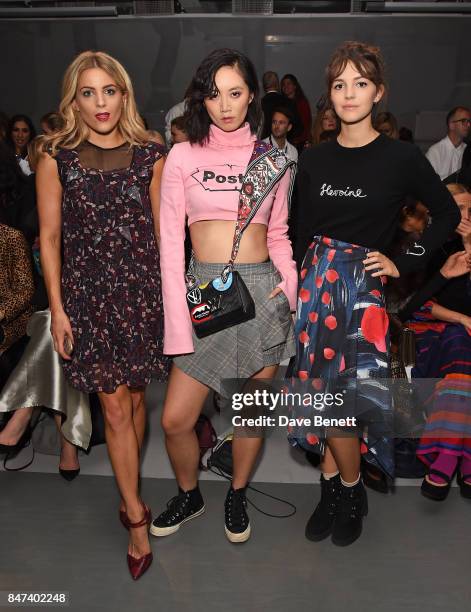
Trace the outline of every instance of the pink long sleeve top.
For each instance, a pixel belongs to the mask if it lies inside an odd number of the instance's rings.
[[[249,124],[245,124],[235,132],[225,132],[214,125],[210,126],[209,140],[204,146],[192,145],[188,142],[174,145],[169,154],[163,172],[161,192],[160,219],[160,257],[165,326],[164,331],[164,353],[170,355],[194,353],[192,326],[186,301],[184,240],[186,218],[189,226],[195,222],[203,220],[237,220],[239,193],[241,182],[252,153],[256,137],[251,134]],[[288,299],[293,311],[296,307],[297,287],[297,271],[287,233],[289,172],[287,172],[266,198],[251,223],[259,223],[267,226],[267,245],[270,258],[283,279],[279,285]],[[227,245],[229,254],[231,245]]]

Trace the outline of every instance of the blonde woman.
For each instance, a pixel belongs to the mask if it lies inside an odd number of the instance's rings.
[[[60,110],[62,129],[45,137],[45,149],[37,168],[38,203],[40,220],[41,259],[51,310],[51,329],[55,349],[62,358],[65,376],[70,384],[81,391],[98,393],[104,415],[108,450],[122,499],[120,514],[122,522],[129,530],[128,566],[134,580],[139,578],[153,561],[147,533],[151,517],[150,509],[142,502],[138,491],[139,451],[145,431],[144,391],[151,378],[166,379],[167,362],[162,353],[162,318],[158,252],[153,219],[158,219],[160,177],[163,165],[162,147],[150,142],[137,111],[131,81],[122,65],[105,53],[87,51],[76,57],[65,72]]]

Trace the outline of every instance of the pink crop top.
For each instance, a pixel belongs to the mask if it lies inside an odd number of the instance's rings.
[[[251,156],[256,137],[250,133],[250,126],[246,123],[235,132],[225,132],[211,124],[208,143],[203,146],[191,145],[187,142],[173,145],[163,169],[160,210],[160,254],[165,327],[164,332],[164,352],[169,355],[190,353],[194,352],[191,323],[186,301],[184,244],[186,217],[189,225],[200,220],[231,220],[236,221],[241,180]],[[270,258],[282,277],[282,281],[279,285],[289,300],[292,310],[296,309],[297,285],[297,273],[288,236],[288,218],[287,195],[290,179],[288,171],[265,200],[252,221],[267,225],[267,244]]]

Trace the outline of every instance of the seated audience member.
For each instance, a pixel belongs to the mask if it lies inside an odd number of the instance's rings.
[[[33,312],[31,302],[34,290],[30,253],[26,240],[21,232],[2,223],[0,217],[0,384],[3,384],[8,376],[17,357],[16,349],[9,350],[25,336],[27,324]]]
[[[427,423],[418,447],[417,455],[430,468],[420,488],[426,497],[436,500],[443,500],[447,497],[455,471],[459,468],[458,481],[462,495],[471,499],[471,281],[470,277],[471,245],[471,194],[463,185],[453,184],[448,187],[461,211],[462,220],[456,231],[459,235],[451,239],[434,257],[429,268],[428,281],[413,296],[400,313],[400,317],[416,333],[416,363],[411,375],[420,378],[444,378],[435,386],[435,392],[430,400]]]
[[[30,424],[33,411],[36,407],[46,408],[53,411],[57,427],[61,435],[61,448],[59,464],[59,472],[63,478],[69,481],[74,479],[80,471],[77,451],[77,447],[88,449],[92,428],[90,416],[89,396],[68,385],[63,374],[59,355],[55,352],[50,331],[51,318],[49,308],[33,314],[28,324],[27,333],[30,338],[22,357],[0,391],[0,413],[12,414],[6,426],[0,433],[0,451],[12,456],[18,452],[28,441],[31,435]]]
[[[14,152],[21,169],[26,175],[30,174],[28,161],[27,158],[27,149],[28,143],[37,135],[31,119],[26,115],[19,114],[14,116],[10,119],[8,136],[7,141]]]
[[[171,124],[171,145],[179,143],[188,141],[188,135],[186,131],[185,120],[185,116],[179,116],[172,119]]]
[[[459,170],[462,165],[463,154],[466,148],[465,139],[469,135],[471,126],[471,112],[468,108],[461,106],[457,106],[448,113],[446,118],[447,134],[444,138],[430,147],[427,152],[426,155],[439,177],[443,180]]]
[[[390,112],[380,112],[376,117],[374,121],[374,126],[377,131],[393,139],[399,139],[399,131],[397,121],[393,114]]]
[[[293,119],[289,109],[282,107],[276,107],[272,115],[271,130],[270,135],[264,139],[264,142],[270,143],[272,146],[283,150],[288,159],[297,162],[298,158],[298,151],[288,140],[288,136],[292,130],[293,124]]]
[[[319,110],[314,120],[312,135],[312,145],[316,145],[326,141],[326,137],[324,135],[324,140],[321,139],[321,135],[327,132],[337,135],[339,126],[337,117],[334,110],[329,108]]]
[[[34,258],[33,274],[35,290],[32,302],[37,310],[47,308],[48,302],[44,283],[40,269],[38,252],[39,244],[39,223],[36,205],[35,186],[34,176],[25,176],[21,171],[10,148],[4,143],[0,142],[0,220],[5,224],[22,232],[28,243],[30,252]],[[41,137],[37,137],[28,144],[32,165],[35,169],[38,148],[41,144]]]

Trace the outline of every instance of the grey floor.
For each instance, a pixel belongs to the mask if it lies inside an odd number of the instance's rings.
[[[319,487],[305,484],[259,484],[261,489],[289,500],[298,507],[297,515],[287,519],[268,518],[251,509],[253,537],[244,545],[231,545],[224,537],[222,509],[226,488],[225,482],[206,481],[201,484],[208,512],[168,538],[152,539],[155,560],[147,574],[136,584],[128,576],[125,558],[127,535],[117,518],[118,499],[113,478],[103,476],[81,476],[72,483],[65,482],[56,474],[1,472],[0,477],[1,548],[0,559],[0,590],[64,590],[70,592],[71,610],[179,612],[183,611],[206,612],[314,610],[318,612],[363,612],[368,608],[377,612],[426,610],[448,612],[468,610],[471,593],[469,566],[471,538],[470,503],[460,497],[455,487],[444,505],[421,498],[416,487],[399,487],[393,496],[369,492],[370,510],[361,540],[347,548],[334,547],[329,540],[317,544],[306,541],[303,534],[305,522],[319,494]],[[157,513],[175,492],[172,480],[144,478],[143,497]],[[254,494],[252,499],[269,511],[280,512],[281,506]]]

